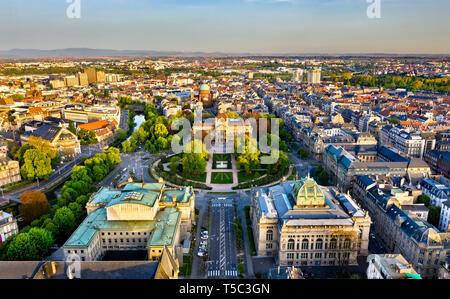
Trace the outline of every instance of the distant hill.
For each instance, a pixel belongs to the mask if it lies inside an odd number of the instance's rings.
[[[80,48],[67,48],[65,49],[46,50],[32,49],[13,49],[5,51],[0,51],[0,57],[7,58],[54,57],[126,57],[149,56],[224,56],[228,54],[216,52],[215,53],[197,52],[166,51],[138,50],[120,50],[102,49]]]
[[[4,51],[0,51],[0,58],[24,58],[47,57],[134,57],[151,56],[155,57],[166,56],[179,56],[188,57],[199,56],[257,56],[276,56],[280,57],[285,56],[295,56],[302,57],[306,56],[327,57],[441,57],[439,56],[448,57],[448,54],[437,54],[433,55],[423,54],[400,54],[378,53],[292,53],[268,53],[264,54],[258,53],[235,53],[213,52],[193,52],[171,51],[137,50],[121,50],[103,49],[81,48],[66,48],[64,49],[45,50],[33,49],[13,49]]]

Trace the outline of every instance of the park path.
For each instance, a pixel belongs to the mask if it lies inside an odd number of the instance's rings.
[[[210,154],[210,158],[207,163],[206,170],[207,174],[206,179],[206,185],[213,188],[214,191],[230,191],[234,190],[232,188],[238,185],[238,171],[236,165],[235,157],[231,154],[231,163],[232,167],[231,171],[233,176],[233,183],[231,184],[212,184],[211,182],[211,178],[212,172],[230,172],[230,169],[213,169],[213,154]]]

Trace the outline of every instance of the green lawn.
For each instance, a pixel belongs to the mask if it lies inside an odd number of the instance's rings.
[[[238,173],[238,182],[240,183],[247,182],[252,180],[257,179],[264,175],[266,173],[263,171],[255,171],[254,173],[250,174],[246,174],[245,171],[241,171],[239,172]]]
[[[201,175],[199,176],[184,176],[181,174],[179,175],[186,179],[188,179],[194,181],[202,182],[206,182],[206,174],[207,176],[206,172]]]
[[[231,154],[213,154],[213,161],[231,161]]]
[[[211,175],[211,183],[214,184],[232,184],[233,182],[233,177],[232,172],[212,172]]]

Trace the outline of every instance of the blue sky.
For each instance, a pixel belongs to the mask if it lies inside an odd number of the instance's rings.
[[[66,15],[66,8],[70,5],[64,0],[0,0],[0,50],[17,48],[53,49],[75,47],[84,47],[110,49],[195,51],[214,52],[291,53],[439,53],[450,54],[450,0],[381,0],[381,19],[369,19],[366,14],[368,4],[366,0],[103,0],[81,0],[81,19],[69,19]]]

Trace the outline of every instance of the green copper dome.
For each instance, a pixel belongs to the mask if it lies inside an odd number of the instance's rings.
[[[209,85],[204,83],[202,85],[201,83],[199,90],[202,91],[209,91],[210,89]]]

